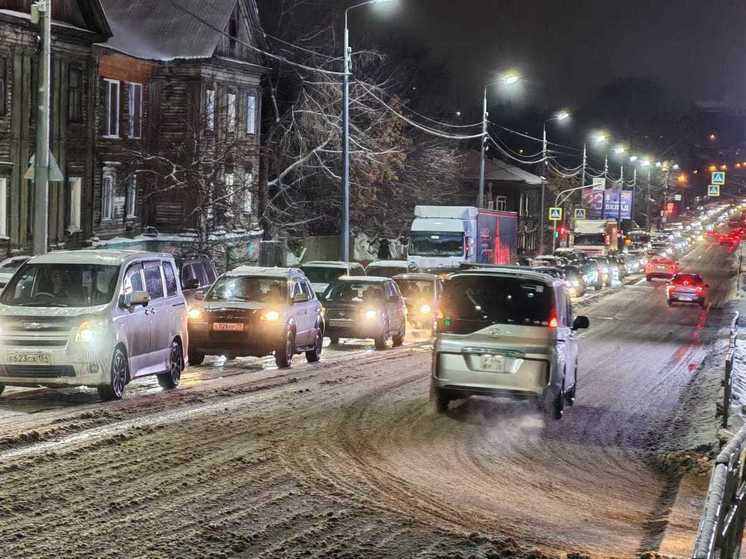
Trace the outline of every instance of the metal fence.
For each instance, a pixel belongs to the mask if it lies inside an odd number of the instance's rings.
[[[746,445],[746,426],[730,440],[717,457],[709,485],[702,518],[700,522],[692,556],[693,559],[706,559],[715,558],[726,559],[739,558],[746,514],[746,479],[744,479],[744,452]],[[722,425],[727,428],[732,391],[732,373],[738,330],[739,315],[737,312],[731,324],[728,350],[725,367],[725,376],[723,382],[724,396],[722,404],[718,404],[718,413],[722,415]]]

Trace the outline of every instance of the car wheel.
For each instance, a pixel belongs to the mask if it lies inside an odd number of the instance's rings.
[[[651,276],[646,276],[646,281],[651,282],[649,281],[653,281],[652,280]]]
[[[699,301],[699,306],[703,309],[705,308],[706,304],[705,300],[703,299]],[[1,389],[0,391],[0,395],[2,393]]]
[[[201,352],[189,350],[188,355],[189,364],[197,366],[202,364],[205,358],[205,354]]]
[[[667,299],[667,304],[670,308],[671,307],[673,306],[673,301],[671,299]]]
[[[173,340],[170,348],[169,367],[168,372],[157,375],[160,386],[166,389],[174,389],[179,385],[183,368],[183,355],[180,343],[176,340]]]
[[[320,360],[323,347],[323,338],[320,326],[317,330],[313,349],[305,352],[307,362],[311,363],[315,363]]]
[[[386,349],[386,343],[389,337],[390,332],[389,331],[389,325],[387,320],[384,324],[380,335],[374,338],[375,346],[375,350],[382,350]]]
[[[293,357],[295,353],[295,337],[292,329],[287,329],[282,346],[275,350],[275,361],[278,368],[287,368],[291,367]]]
[[[434,385],[431,384],[430,395],[430,400],[434,413],[439,414],[443,414],[447,412],[450,401],[449,396],[443,391]]]
[[[565,394],[565,390],[564,377],[563,379],[561,389],[559,393],[553,400],[551,406],[551,412],[553,419],[558,420],[562,419],[564,412]]]
[[[400,334],[392,336],[393,346],[395,347],[399,347],[403,345],[406,334],[406,325],[404,325]]]
[[[330,340],[331,345],[338,345],[340,342],[340,338],[338,337],[331,337]]]
[[[2,393],[3,393],[5,389],[5,385],[4,384],[0,384],[0,395],[2,395]]]
[[[575,383],[571,389],[566,392],[565,397],[565,402],[570,408],[574,405],[576,398],[576,393],[578,378],[578,368],[576,363],[575,370]]]
[[[119,400],[123,397],[128,377],[128,361],[125,353],[122,348],[118,347],[114,349],[110,371],[110,376],[108,384],[98,386],[98,392],[101,399],[105,401]]]

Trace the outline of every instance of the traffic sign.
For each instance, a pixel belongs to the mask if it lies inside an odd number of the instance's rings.
[[[574,211],[574,215],[575,219],[582,219],[580,220],[586,219],[586,210],[583,208],[576,208]]]
[[[714,184],[712,184],[708,186],[708,196],[711,197],[719,197],[720,195],[720,185]]]
[[[677,193],[678,194],[674,194],[674,201],[682,201],[682,195]]]
[[[549,210],[549,220],[552,221],[560,221],[562,218],[562,208],[560,207],[550,207]]]
[[[711,184],[714,185],[724,185],[725,183],[726,177],[726,173],[723,171],[714,171],[716,172],[712,172],[712,177]]]

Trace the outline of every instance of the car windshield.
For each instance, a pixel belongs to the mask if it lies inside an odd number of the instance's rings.
[[[310,282],[315,283],[331,283],[343,275],[347,274],[347,270],[345,268],[321,266],[302,266],[301,268]]]
[[[389,266],[383,266],[371,265],[366,269],[366,273],[368,276],[387,277],[392,277],[396,275],[404,273],[407,271],[406,268],[401,267]]]
[[[682,285],[699,284],[703,283],[702,279],[699,275],[693,274],[682,274],[674,277],[672,282],[678,285]]]
[[[525,326],[548,326],[552,307],[552,291],[550,287],[538,281],[516,277],[469,275],[462,275],[450,279],[446,284],[443,297],[443,331],[464,334],[476,331],[492,324],[507,324]]]
[[[111,266],[87,264],[27,264],[16,274],[3,292],[0,299],[4,304],[14,306],[55,307],[89,307],[108,303],[113,299],[119,275],[120,266]]]
[[[410,279],[406,280],[401,280],[397,279],[396,281],[403,296],[408,299],[425,298],[431,299],[433,295],[433,282],[428,280],[414,280]]]
[[[419,256],[462,256],[464,253],[464,232],[428,232],[418,231],[412,233],[410,241],[409,254]]]
[[[205,298],[208,301],[263,303],[280,303],[287,300],[287,280],[283,278],[254,276],[222,276],[212,287]]]
[[[324,296],[325,302],[356,303],[383,301],[384,293],[381,285],[374,284],[363,282],[347,282],[345,281],[334,284],[328,288]]]
[[[601,233],[586,234],[582,233],[575,233],[574,240],[574,244],[577,246],[590,246],[605,245],[606,241],[605,234]]]

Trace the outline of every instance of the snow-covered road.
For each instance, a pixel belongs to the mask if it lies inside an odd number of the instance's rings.
[[[547,420],[526,403],[472,399],[454,406],[446,416],[433,416],[427,402],[430,355],[428,342],[413,342],[404,348],[380,352],[354,345],[327,351],[316,367],[301,361],[289,372],[265,367],[259,359],[190,368],[179,391],[164,394],[154,382],[134,383],[126,401],[100,404],[93,391],[14,390],[0,400],[0,534],[4,557],[283,557],[374,558],[528,556],[532,547],[550,555],[575,551],[598,556],[633,556],[659,547],[679,478],[659,467],[658,453],[684,445],[692,426],[682,406],[707,351],[707,345],[730,318],[722,308],[733,287],[732,259],[716,245],[694,250],[685,261],[685,268],[701,272],[712,286],[709,308],[666,307],[662,283],[638,282],[579,305],[577,312],[591,316],[591,329],[582,335],[578,401],[559,423]],[[677,528],[684,539],[697,528],[694,514]]]

